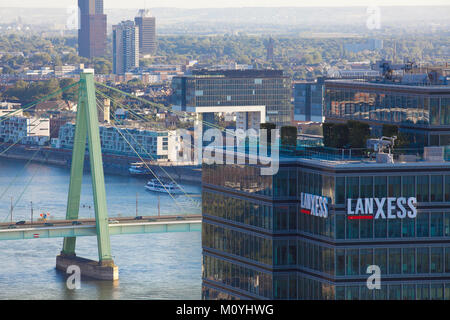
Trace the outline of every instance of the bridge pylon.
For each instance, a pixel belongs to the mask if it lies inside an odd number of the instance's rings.
[[[71,173],[66,215],[66,220],[77,220],[79,216],[80,199],[85,156],[86,146],[86,140],[88,140],[88,146],[96,223],[98,254],[99,258],[98,262],[77,257],[75,252],[76,242],[76,235],[64,238],[63,248],[56,261],[56,268],[65,272],[70,265],[79,265],[82,276],[103,280],[118,280],[118,268],[114,263],[111,253],[110,239],[103,166],[96,99],[94,79],[94,73],[81,73],[80,81],[75,133],[71,167]]]

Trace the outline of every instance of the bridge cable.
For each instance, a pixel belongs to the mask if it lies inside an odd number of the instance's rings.
[[[34,159],[37,154],[41,151],[43,146],[39,146],[39,147],[34,153],[24,166],[24,167],[16,176],[0,196],[0,199],[4,198],[3,197],[18,178],[19,176],[24,170]],[[26,190],[29,186],[33,180],[39,169],[40,168],[37,168],[28,182],[25,186],[18,198],[15,202],[12,208],[13,209],[15,208],[23,196]],[[26,137],[23,137],[18,140],[12,145],[2,152],[1,151],[0,156],[4,154],[6,152],[12,147]],[[56,128],[56,126],[50,133],[50,138]],[[4,221],[6,221],[10,216],[10,212],[6,217]],[[31,132],[37,128],[37,126],[36,126],[29,132]],[[41,118],[36,118],[36,119],[32,124],[38,120]],[[68,86],[70,87],[65,87],[67,88],[72,87],[74,86]],[[56,107],[60,107],[59,105]]]
[[[155,107],[165,109],[165,110],[175,114],[178,115],[185,117],[188,115],[188,117],[195,121],[197,121],[196,120],[194,116],[190,116],[188,112],[184,111],[179,112],[175,111],[170,108],[163,105],[159,106],[154,106],[155,104],[156,103],[150,101],[125,92],[110,86],[104,84],[99,82],[96,82],[96,84],[103,87],[124,95],[136,100],[140,101]],[[218,129],[223,132],[226,132],[227,129],[218,125],[214,123],[209,122],[202,119],[202,123],[214,128]],[[230,133],[234,136],[236,136],[236,134]]]
[[[72,84],[47,95],[46,96],[28,104],[25,106],[20,108],[13,112],[12,112],[0,117],[0,123],[9,118],[14,116],[21,111],[26,111],[39,103],[46,101],[51,98],[72,88],[79,85],[79,81]]]
[[[118,127],[113,124],[111,124],[117,131],[134,152],[146,166],[147,168],[153,175],[163,187],[165,190],[170,196],[174,201],[177,206],[182,210],[183,210],[182,206],[181,206],[171,193],[168,191],[166,187],[154,172],[145,162],[141,156],[132,145],[124,135]]]
[[[141,149],[154,161],[155,161],[159,168],[166,174],[169,179],[181,189],[186,197],[188,197],[191,202],[197,206],[200,204],[197,201],[193,200],[191,196],[190,196],[180,184],[178,184],[176,180],[168,173],[166,169],[160,165],[158,163],[156,160],[144,147],[132,134],[130,134],[127,128],[124,128],[125,130],[128,134]],[[98,91],[99,94],[113,101],[114,99],[111,98],[104,94],[100,91]],[[101,102],[99,102],[99,106],[101,109]],[[123,105],[119,103],[120,105],[124,107]],[[117,120],[114,115],[115,120]]]

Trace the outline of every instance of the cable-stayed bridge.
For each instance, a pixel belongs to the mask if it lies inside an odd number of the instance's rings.
[[[55,97],[68,90],[78,89],[78,100],[75,133],[72,155],[70,181],[65,220],[45,221],[28,221],[0,223],[0,240],[15,240],[53,238],[64,238],[63,247],[56,260],[56,268],[65,271],[69,265],[79,265],[83,276],[104,280],[118,280],[118,269],[113,260],[111,252],[110,235],[149,233],[174,232],[201,232],[201,215],[174,214],[170,216],[135,216],[116,218],[109,218],[108,214],[99,129],[98,110],[102,108],[102,102],[97,97],[109,98],[115,103],[129,112],[137,118],[146,119],[121,103],[115,98],[109,96],[103,92],[109,90],[121,94],[130,95],[111,87],[101,84],[95,84],[93,73],[86,72],[81,74],[80,81],[25,106],[20,110],[24,112],[31,109],[39,103]],[[81,190],[86,151],[89,155],[89,159],[94,203],[95,219],[79,219]],[[76,255],[76,238],[85,236],[97,236],[98,261],[93,261],[81,258]],[[135,152],[145,165],[145,160],[153,157],[127,130],[119,130],[113,123],[112,125]],[[160,183],[168,194],[181,210],[177,212],[183,212],[183,203],[166,188],[165,183],[148,166],[148,169]],[[177,185],[188,200],[200,207],[199,199],[185,191],[166,171],[167,179]],[[30,181],[16,199],[15,203],[11,203],[11,221],[13,209],[21,199],[31,181]],[[0,152],[0,156],[11,148],[20,143],[21,138],[11,144],[9,140],[7,148]],[[0,118],[0,124],[16,114],[12,112]],[[33,153],[27,164],[38,154],[41,148],[37,148]],[[0,194],[0,201],[15,180],[14,178],[4,192]],[[143,99],[132,96],[137,99]]]

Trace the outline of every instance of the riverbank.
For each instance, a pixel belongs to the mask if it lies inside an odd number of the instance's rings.
[[[0,147],[0,157],[11,159],[30,161],[44,164],[67,167],[70,168],[72,157],[72,150],[50,148],[48,147],[33,147],[22,145],[16,145],[2,144]],[[201,183],[201,166],[176,166],[166,162],[161,163],[149,162],[150,169],[159,177],[166,178],[170,177],[177,181],[184,182]],[[129,157],[117,155],[103,154],[104,173],[115,175],[130,176],[128,169],[132,163],[143,161],[137,157]],[[89,156],[86,154],[85,163],[85,168],[89,171]],[[143,160],[149,161],[148,158]]]

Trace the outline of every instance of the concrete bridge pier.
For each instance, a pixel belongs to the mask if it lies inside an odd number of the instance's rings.
[[[108,260],[100,262],[71,255],[60,254],[56,258],[56,269],[66,273],[69,266],[77,265],[80,269],[82,279],[85,278],[108,281],[115,281],[119,279],[119,271],[118,266],[115,265],[113,260]]]

